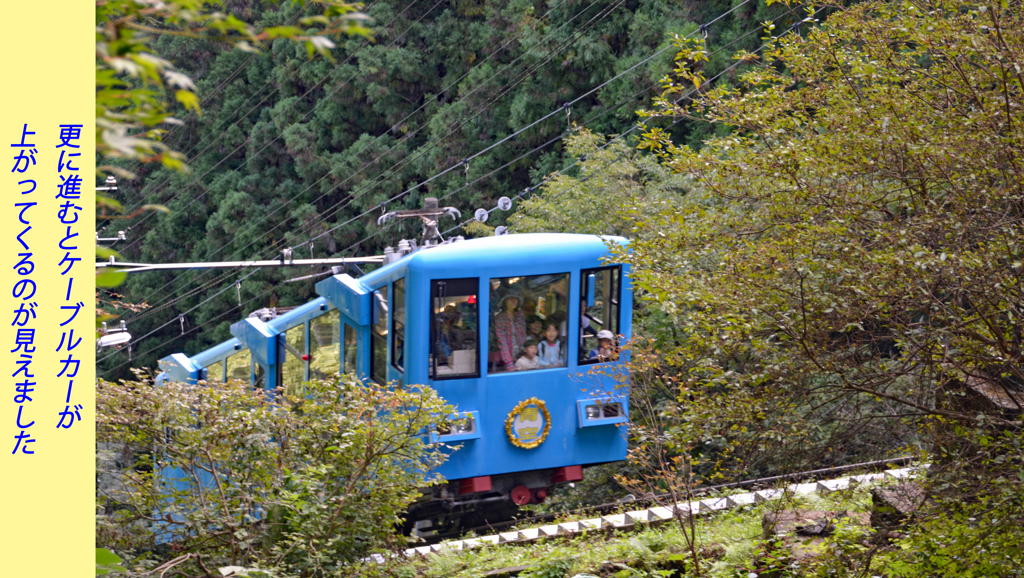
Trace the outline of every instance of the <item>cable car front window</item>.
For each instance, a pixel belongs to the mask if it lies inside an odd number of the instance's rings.
[[[340,356],[340,315],[337,309],[332,310],[310,321],[310,379],[325,380],[339,372]]]
[[[301,324],[287,330],[284,334],[279,336],[283,347],[283,362],[280,366],[280,378],[278,386],[283,388],[284,393],[291,397],[299,397],[304,394],[305,370],[305,360],[303,359],[306,355],[305,334],[305,325]]]
[[[257,389],[266,389],[266,372],[263,366],[257,362],[255,365],[255,376],[254,387]]]
[[[206,368],[206,381],[210,384],[219,383],[223,382],[224,362],[218,362],[211,365]]]
[[[619,332],[621,267],[616,266],[581,271],[579,363],[586,364],[617,359],[619,346],[618,339]]]
[[[478,296],[479,279],[475,278],[435,280],[431,284],[431,348],[429,356],[429,377],[437,379],[479,377],[478,356],[479,327]]]
[[[374,291],[372,295],[372,306],[371,349],[372,347],[370,370],[371,378],[378,383],[386,384],[387,380],[386,363],[387,365],[388,308],[387,287]]]
[[[225,359],[227,378],[229,380],[240,380],[250,382],[252,369],[251,364],[251,355],[249,349],[244,349]]]
[[[566,345],[569,293],[569,273],[501,278],[492,279],[490,299],[491,313],[490,351],[488,356],[490,373],[564,367],[566,363]]]

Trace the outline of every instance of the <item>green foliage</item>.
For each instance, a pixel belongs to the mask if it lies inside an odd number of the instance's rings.
[[[1019,546],[1024,534],[1018,521],[1024,518],[1024,437],[1019,429],[994,432],[988,427],[958,427],[939,430],[940,438],[929,479],[929,498],[911,520],[900,529],[902,535],[895,543],[896,548],[875,562],[876,567],[884,567],[894,576],[909,578],[939,575],[974,577],[1019,575],[1024,563],[1024,553]]]
[[[568,575],[567,572],[571,568],[573,563],[572,559],[553,559],[545,562],[527,570],[519,575],[525,578],[563,578]]]
[[[604,148],[607,139],[582,128],[565,140],[566,154],[572,159],[580,159],[576,175],[559,175],[545,183],[536,195],[523,201],[510,220],[511,232],[569,232],[583,234],[634,236],[640,228],[638,224],[652,212],[670,207],[685,193],[687,177],[673,174],[649,155],[642,155],[620,140]]]
[[[742,88],[715,88],[694,104],[679,108],[663,102],[657,114],[698,116],[735,129],[734,135],[709,139],[700,153],[677,145],[660,132],[649,131],[646,142],[673,170],[693,177],[695,185],[683,202],[644,221],[632,250],[636,284],[686,333],[666,356],[682,374],[689,422],[699,424],[698,439],[727,441],[738,465],[765,460],[785,446],[790,466],[871,453],[867,446],[920,443],[924,415],[974,423],[978,414],[939,394],[969,385],[979,388],[1021,387],[1020,367],[1007,362],[1022,345],[1015,302],[1020,285],[1018,212],[1022,132],[1012,113],[1020,86],[1019,74],[1003,63],[1020,59],[1019,13],[977,10],[966,4],[937,2],[928,4],[868,3],[842,10],[813,30],[775,42],[767,57],[780,64],[746,74]],[[988,409],[994,423],[1014,423],[997,408]],[[749,436],[735,435],[737,423],[749,427]],[[681,89],[674,83],[665,90],[669,97]]]
[[[178,573],[195,564],[245,566],[292,575],[325,575],[373,550],[401,543],[394,531],[406,506],[417,498],[426,476],[444,460],[441,448],[427,444],[422,435],[437,419],[452,412],[430,389],[391,390],[346,379],[309,383],[303,397],[283,406],[265,393],[240,383],[199,385],[169,384],[158,389],[144,383],[100,383],[98,390],[98,441],[134,449],[136,457],[133,470],[122,471],[124,488],[99,498],[109,512],[98,536],[98,543],[118,545],[136,555],[169,542],[176,551],[190,554],[189,563],[176,566]]]
[[[825,3],[835,13],[815,28],[774,41],[764,57],[771,64],[744,74],[740,87],[714,87],[692,103],[671,104],[703,79],[701,47],[690,45],[651,115],[707,120],[730,131],[706,141],[698,152],[654,127],[642,141],[670,169],[693,180],[681,202],[638,221],[629,261],[643,301],[653,305],[679,330],[672,341],[660,341],[649,384],[675,391],[673,403],[650,407],[667,421],[647,437],[706,465],[703,474],[743,475],[803,469],[900,451],[929,451],[937,464],[925,482],[930,501],[908,525],[903,554],[889,557],[898,575],[1010,575],[1020,553],[1009,545],[1021,539],[1019,527],[1006,521],[1020,518],[1019,468],[1024,378],[1019,353],[1024,347],[1020,309],[1024,131],[1019,121],[1024,81],[1012,63],[1024,58],[1024,22],[1021,11],[954,1],[931,0],[920,2]],[[850,546],[835,564],[868,566],[871,557]]]
[[[112,572],[123,572],[127,570],[120,565],[123,560],[118,556],[106,549],[102,548],[96,548],[96,576],[104,576]]]

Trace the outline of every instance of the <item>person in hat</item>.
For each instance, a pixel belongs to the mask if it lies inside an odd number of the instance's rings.
[[[617,353],[613,345],[615,337],[611,331],[607,330],[597,331],[598,347],[590,351],[588,355],[588,359],[613,360],[617,359]]]
[[[520,356],[515,363],[515,370],[519,371],[537,369],[539,368],[538,347],[536,342],[532,338],[527,338],[524,343],[522,351]]]
[[[518,294],[510,293],[502,298],[498,304],[497,312],[494,317],[494,331],[501,359],[506,370],[512,370],[516,360],[516,355],[521,349],[527,337],[525,315],[519,308],[521,300]]]

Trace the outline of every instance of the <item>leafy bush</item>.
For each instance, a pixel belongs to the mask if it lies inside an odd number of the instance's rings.
[[[375,549],[399,542],[394,530],[405,507],[418,497],[426,476],[444,460],[440,448],[428,445],[422,434],[441,416],[453,411],[429,388],[393,390],[344,378],[309,383],[303,397],[287,401],[239,382],[203,385],[171,384],[157,389],[146,383],[100,383],[97,394],[99,443],[126,445],[135,450],[134,469],[123,472],[124,489],[98,497],[110,513],[98,538],[99,545],[114,544],[166,558],[165,551],[193,555],[175,569],[237,565],[281,570],[285,574],[319,577]]]

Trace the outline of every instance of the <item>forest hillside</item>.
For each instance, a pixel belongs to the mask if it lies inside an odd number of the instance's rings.
[[[195,81],[201,114],[182,105],[174,113],[184,124],[170,127],[162,141],[186,158],[188,174],[154,163],[122,162],[136,177],[121,183],[117,196],[132,219],[107,222],[107,231],[128,230],[128,240],[115,247],[126,261],[164,263],[274,258],[289,247],[296,258],[373,255],[402,238],[418,236],[418,225],[403,222],[382,231],[375,223],[382,211],[419,207],[429,195],[468,214],[537,185],[545,175],[569,165],[564,140],[571,126],[599,134],[619,134],[635,126],[637,110],[648,107],[661,90],[659,81],[674,68],[673,34],[706,39],[711,59],[703,65],[709,76],[725,72],[714,84],[731,82],[746,65],[734,68],[733,53],[760,47],[767,20],[783,31],[806,16],[804,10],[752,0],[741,2],[671,2],[664,0],[509,2],[464,0],[428,2],[377,0],[364,5],[374,40],[355,35],[339,39],[329,58],[312,57],[303,46],[284,39],[271,41],[258,55],[196,38],[164,36],[155,43],[159,53]],[[282,285],[281,281],[317,271],[241,271],[149,273],[131,276],[118,290],[127,302],[152,306],[143,312],[121,311],[134,336],[151,335],[134,346],[132,366],[153,367],[159,358],[175,351],[197,352],[230,337],[228,325],[260,307],[303,304],[313,293],[314,280]],[[319,8],[243,1],[229,3],[235,12],[263,28],[292,24]],[[714,129],[706,123],[655,121],[681,141],[697,145]],[[100,364],[107,377],[127,377],[127,356],[115,354]],[[146,204],[165,205],[169,213],[137,212]],[[501,225],[509,213],[497,211],[487,225]]]

